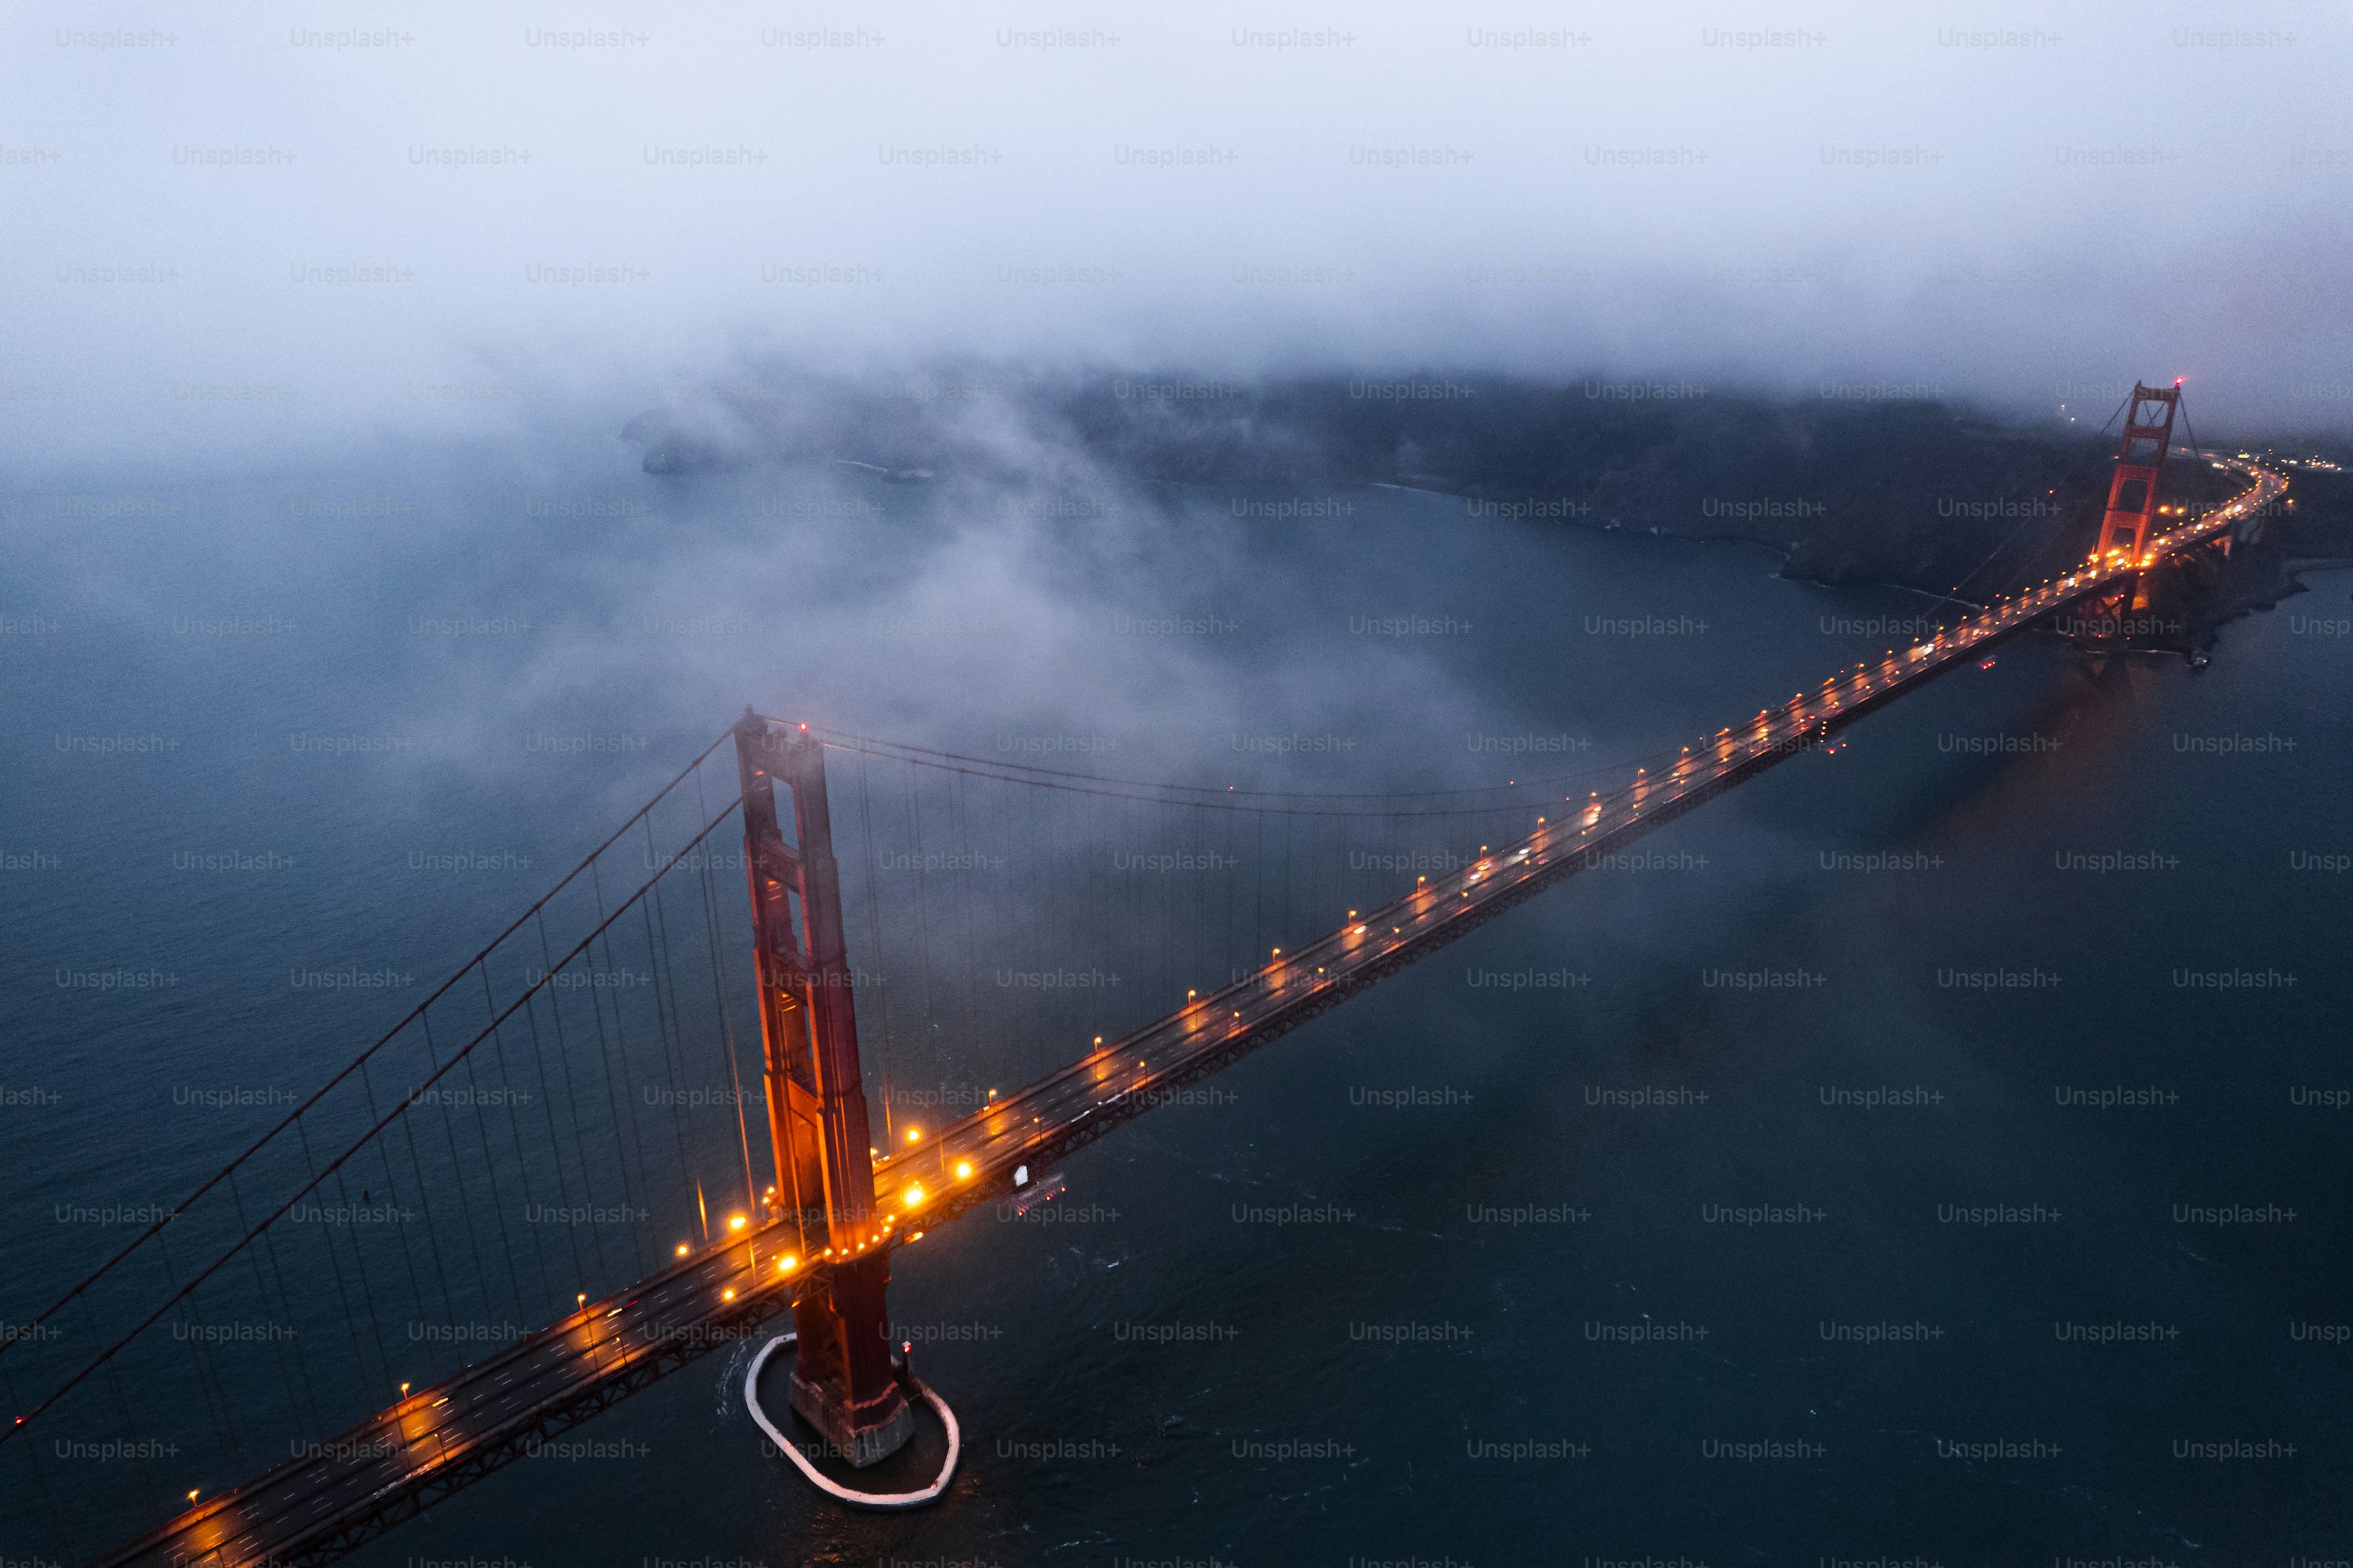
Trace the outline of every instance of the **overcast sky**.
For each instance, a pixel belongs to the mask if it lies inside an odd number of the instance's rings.
[[[26,462],[210,444],[326,442],[384,428],[530,418],[554,397],[626,408],[678,382],[725,381],[751,353],[889,371],[944,355],[1218,370],[1430,367],[1767,384],[1814,397],[1893,383],[2030,411],[2142,376],[2188,376],[2197,413],[2217,428],[2344,429],[2353,418],[2347,281],[2353,199],[2353,22],[2340,4],[1494,6],[924,5],[198,7],[127,3],[9,8],[0,72],[0,270],[9,300],[0,372],[0,454]]]

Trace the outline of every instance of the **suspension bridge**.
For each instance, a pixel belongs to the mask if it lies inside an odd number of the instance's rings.
[[[676,1369],[794,1316],[790,1403],[832,1462],[854,1470],[900,1448],[913,1424],[913,1375],[884,1339],[892,1260],[978,1203],[1039,1195],[1061,1158],[1446,944],[2022,631],[2088,603],[2128,611],[2149,570],[2256,519],[2287,487],[2267,464],[2200,454],[2250,481],[2231,502],[2166,528],[2156,493],[2177,394],[2137,387],[2096,546],[2082,564],[1746,719],[1631,767],[1419,794],[1316,795],[1155,784],[882,742],[747,712],[571,873],[429,996],[152,1224],[0,1341],[0,1529],[55,1560],[220,1568],[327,1563]]]

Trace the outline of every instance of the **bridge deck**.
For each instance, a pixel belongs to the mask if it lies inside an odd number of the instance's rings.
[[[786,1305],[823,1266],[784,1273],[776,1266],[780,1241],[772,1226],[692,1255],[618,1297],[586,1304],[574,1315],[467,1368],[448,1382],[419,1392],[231,1492],[201,1501],[162,1529],[100,1560],[109,1568],[174,1568],[183,1564],[299,1564],[329,1561],[482,1474],[525,1454],[543,1435],[581,1420],[673,1368],[744,1335]]]
[[[1797,698],[1742,728],[1706,738],[1662,776],[1540,826],[1526,838],[1277,959],[1258,971],[945,1128],[922,1148],[894,1150],[876,1165],[877,1198],[886,1210],[934,1224],[1003,1186],[1018,1165],[1048,1162],[1156,1103],[1156,1097],[1200,1077],[1472,929],[1534,894],[1598,863],[1646,832],[1961,664],[2069,605],[2103,595],[2136,576],[2147,563],[2121,562],[2084,569],[1967,618],[1936,637]],[[2243,464],[2257,482],[2221,510],[2148,542],[2149,562],[2214,537],[2286,487],[2275,471]]]
[[[868,1243],[893,1246],[1012,1187],[1018,1167],[1040,1168],[1156,1104],[1161,1097],[1221,1067],[1680,815],[2068,606],[2113,589],[2155,561],[2215,536],[2286,488],[2277,472],[2242,463],[2255,483],[2225,507],[2150,541],[2146,560],[2095,565],[1967,618],[1934,639],[1841,677],[1733,731],[1704,738],[1671,768],[1541,825],[1526,838],[1359,918],[942,1129],[921,1147],[889,1153],[875,1165],[879,1212],[890,1217]],[[109,1568],[322,1563],[483,1472],[521,1455],[540,1434],[580,1419],[779,1311],[826,1266],[822,1257],[778,1269],[792,1235],[776,1224],[687,1259],[620,1297],[599,1302],[398,1404],[103,1560]]]

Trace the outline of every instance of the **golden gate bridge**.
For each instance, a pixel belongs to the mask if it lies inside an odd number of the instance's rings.
[[[884,742],[749,712],[450,979],[188,1195],[0,1342],[0,1494],[11,1535],[46,1527],[55,1556],[112,1565],[327,1563],[674,1370],[794,1315],[789,1403],[836,1473],[849,1477],[906,1445],[925,1392],[885,1338],[892,1259],[982,1202],[1044,1196],[1055,1161],[1518,905],[2060,611],[2095,603],[2120,620],[2158,565],[2231,536],[2284,493],[2285,478],[2263,461],[2200,454],[2250,481],[2229,503],[2163,528],[2157,486],[2179,394],[2137,386],[2095,546],[2081,564],[1737,723],[1633,766],[1413,794],[1297,794],[1150,783]],[[1145,841],[1206,876],[1159,876],[1149,897],[1120,893],[1105,849]],[[1017,862],[1035,879],[1015,897],[988,877]],[[721,887],[741,869],[749,907]],[[1401,887],[1398,863],[1433,867]]]

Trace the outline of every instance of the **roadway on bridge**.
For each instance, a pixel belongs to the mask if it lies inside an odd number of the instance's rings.
[[[2070,605],[2114,592],[2158,560],[2216,536],[2285,491],[2284,476],[2258,463],[2232,462],[2256,482],[2231,503],[2182,527],[2151,538],[2141,559],[2093,563],[2013,599],[1995,602],[1929,640],[1832,679],[1740,726],[1705,737],[1655,779],[1647,775],[1542,823],[1525,839],[1453,874],[1425,882],[1401,900],[1353,919],[1305,948],[1271,955],[1262,969],[954,1123],[914,1148],[891,1150],[876,1166],[878,1202],[910,1229],[944,1193],[953,1211],[959,1188],[1002,1191],[1012,1171],[1052,1159],[1084,1137],[1090,1119],[1131,1112],[1208,1058],[1226,1054],[1392,959],[1436,947],[1448,927],[1474,922],[1539,878],[1547,884],[1610,854],[1667,816],[1798,751]]]
[[[228,1494],[203,1500],[154,1533],[101,1560],[108,1568],[177,1568],[193,1563],[238,1565],[289,1563],[346,1528],[381,1517],[387,1502],[415,1494],[443,1474],[543,1425],[550,1414],[574,1405],[583,1391],[649,1368],[658,1358],[693,1354],[746,1334],[817,1271],[779,1269],[776,1227],[766,1227],[691,1256],[621,1296],[596,1303],[425,1391],[411,1393],[372,1418]]]

